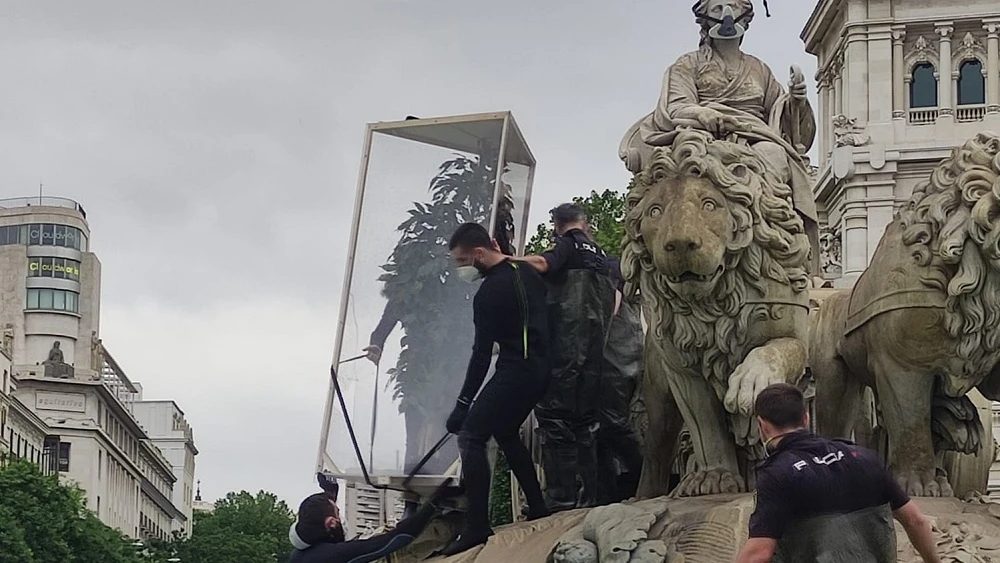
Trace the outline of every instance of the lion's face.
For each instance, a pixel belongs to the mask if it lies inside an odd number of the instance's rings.
[[[664,276],[669,287],[680,296],[698,298],[711,294],[725,271],[725,254],[733,238],[734,222],[725,197],[711,181],[705,178],[685,176],[680,178],[666,178],[652,186],[643,202],[644,207],[640,230],[657,271]]]

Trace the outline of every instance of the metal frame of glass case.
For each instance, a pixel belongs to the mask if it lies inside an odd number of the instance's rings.
[[[316,469],[330,477],[367,484],[373,487],[413,492],[437,486],[443,479],[457,477],[457,462],[443,475],[412,475],[409,481],[398,471],[379,471],[374,461],[378,384],[376,379],[372,409],[371,448],[366,459],[357,441],[364,438],[353,431],[360,421],[352,421],[337,374],[345,351],[345,336],[353,291],[356,285],[367,283],[355,279],[359,248],[367,197],[369,206],[373,204],[372,198],[388,198],[390,193],[371,191],[370,179],[373,158],[384,157],[373,153],[374,144],[384,136],[464,154],[483,155],[490,138],[499,138],[489,214],[488,230],[496,235],[498,211],[502,205],[510,211],[504,217],[504,229],[513,232],[513,240],[510,246],[514,253],[522,254],[528,233],[528,217],[536,162],[511,113],[507,111],[423,119],[411,118],[401,121],[369,123],[366,127],[345,270],[334,351],[334,357],[320,438]],[[330,454],[332,424],[339,415],[350,427],[354,453],[361,472],[340,467]],[[516,181],[505,178],[511,170],[516,170]],[[333,438],[338,441],[350,439],[345,436]]]

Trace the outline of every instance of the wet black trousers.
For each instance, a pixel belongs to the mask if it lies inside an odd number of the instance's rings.
[[[524,492],[531,511],[544,510],[545,503],[530,454],[519,436],[520,427],[544,393],[546,377],[544,371],[519,366],[515,368],[500,367],[483,389],[473,404],[460,432],[458,439],[468,506],[466,534],[473,535],[490,529],[488,512],[491,475],[486,449],[487,443],[492,436],[503,452],[514,475]]]

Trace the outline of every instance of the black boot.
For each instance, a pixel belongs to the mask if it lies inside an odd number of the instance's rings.
[[[598,500],[601,505],[606,505],[621,501],[619,497],[619,487],[615,486],[618,480],[618,470],[614,454],[610,447],[602,436],[598,444],[597,450],[598,464]]]
[[[576,470],[580,476],[582,483],[582,489],[577,507],[582,508],[600,506],[599,491],[599,470],[596,441],[593,433],[588,436],[581,436],[577,448],[577,466]]]
[[[545,503],[548,510],[553,513],[576,508],[578,495],[577,472],[577,447],[573,444],[543,444],[542,459],[546,478],[545,497]]]
[[[459,437],[459,445],[461,452],[464,481],[467,502],[466,525],[462,532],[440,554],[445,556],[454,555],[483,544],[494,534],[489,524],[488,506],[491,476],[484,443],[478,438],[461,433]]]
[[[539,519],[549,516],[550,512],[546,507],[545,499],[539,484],[535,466],[530,454],[518,435],[509,437],[497,437],[497,442],[504,454],[512,473],[523,491],[527,505],[522,513],[530,521]]]

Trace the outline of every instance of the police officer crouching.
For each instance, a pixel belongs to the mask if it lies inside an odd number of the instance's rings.
[[[549,288],[548,297],[552,373],[547,393],[535,409],[546,484],[545,493],[547,506],[551,512],[599,504],[599,469],[597,452],[598,412],[604,348],[616,300],[616,291],[605,252],[589,236],[586,214],[580,206],[567,203],[552,209],[550,213],[556,236],[555,247],[541,256],[529,256],[518,259],[527,262],[544,275]]]
[[[875,453],[843,440],[830,440],[814,435],[808,430],[809,419],[803,394],[797,387],[787,384],[774,384],[762,390],[755,400],[755,411],[768,457],[757,469],[756,508],[749,521],[749,538],[736,563],[796,563],[809,561],[890,563],[897,561],[896,536],[892,518],[898,520],[925,563],[940,563],[936,545],[928,522],[917,505],[906,494]]]

